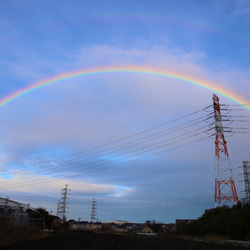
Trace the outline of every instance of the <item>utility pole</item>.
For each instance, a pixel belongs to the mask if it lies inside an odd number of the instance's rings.
[[[63,189],[62,190],[60,201],[58,201],[57,210],[57,215],[64,221],[62,222],[66,222],[66,214],[68,207],[66,206],[70,203],[67,203],[69,193],[70,189],[68,189],[68,184],[65,184],[65,188]]]
[[[243,169],[244,175],[245,191],[245,198],[247,203],[250,203],[250,166],[248,161],[243,161]]]
[[[91,219],[91,223],[94,223],[96,220],[96,214],[97,214],[96,210],[97,202],[95,201],[95,197],[92,202],[92,206]]]
[[[215,127],[216,134],[215,137],[215,157],[216,161],[215,172],[215,207],[223,205],[228,202],[235,204],[238,202],[238,196],[237,194],[233,176],[232,169],[230,161],[227,147],[227,143],[224,136],[224,131],[222,123],[221,109],[220,108],[219,99],[217,95],[213,94],[213,105],[214,109]]]

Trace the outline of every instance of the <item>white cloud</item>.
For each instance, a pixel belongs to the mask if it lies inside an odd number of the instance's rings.
[[[211,5],[211,11],[212,15],[216,15],[218,17],[223,17],[228,20],[230,16],[230,21],[236,21],[239,23],[249,23],[250,19],[249,17],[250,11],[250,4],[248,0],[230,0],[226,1],[214,0]]]
[[[249,14],[250,16],[250,2],[247,0],[236,0],[238,1],[234,1],[234,8],[232,12],[232,15],[237,17],[240,18],[245,18],[245,20],[250,21]]]
[[[211,92],[189,84],[168,79],[144,75],[113,75],[109,75],[96,75],[67,81],[43,88],[21,98],[1,109],[1,150],[5,164],[17,163],[12,168],[19,168],[23,163],[32,164],[37,159],[38,163],[57,158],[59,152],[59,159],[64,149],[66,155],[79,148],[79,144],[83,145],[82,150],[98,146],[140,131],[153,124],[159,122],[159,117],[163,120],[167,120],[205,106],[211,102]],[[173,151],[156,161],[148,159],[148,165],[143,163],[138,165],[136,169],[129,165],[124,168],[115,168],[110,171],[106,170],[105,175],[94,175],[93,179],[81,181],[66,177],[68,172],[59,180],[43,176],[39,185],[40,175],[44,172],[38,170],[34,174],[35,185],[17,185],[21,180],[21,174],[13,171],[14,179],[6,179],[2,184],[24,192],[40,193],[57,196],[66,183],[70,185],[72,191],[87,196],[101,195],[118,198],[125,197],[136,197],[143,194],[144,189],[139,192],[132,187],[127,188],[131,183],[140,185],[146,182],[149,174],[152,178],[167,179],[172,173],[174,179],[180,175],[170,168],[177,157],[181,164],[178,171],[185,171],[187,165],[196,157],[196,162],[202,162],[210,159],[203,147],[192,149],[187,147],[177,152]],[[245,76],[250,73],[237,70],[219,73],[215,65],[213,70],[206,68],[200,64],[207,55],[200,53],[185,53],[181,51],[168,51],[160,47],[156,47],[151,50],[137,49],[121,49],[113,46],[97,45],[93,48],[89,47],[81,49],[65,56],[66,61],[62,62],[62,72],[66,69],[74,69],[102,65],[128,64],[135,62],[144,65],[154,64],[154,66],[184,72],[188,74],[218,82],[224,85],[233,87],[237,79],[237,88],[244,93],[244,87],[248,86]],[[78,175],[81,171],[72,170],[73,174]],[[116,184],[120,182],[124,183],[121,187]],[[192,167],[192,171],[196,170],[196,165]],[[39,65],[33,64],[34,70]],[[203,165],[202,172],[208,165]],[[164,196],[161,192],[158,198]],[[178,158],[181,152],[182,158]],[[157,186],[153,191],[158,190]],[[97,159],[92,159],[93,163]],[[169,195],[173,191],[168,191]]]
[[[84,140],[86,144],[93,145],[103,140],[102,133],[111,135],[115,132],[121,136],[126,135],[127,125],[151,117],[164,112],[169,112],[173,115],[176,110],[184,110],[193,105],[193,101],[203,96],[207,96],[210,92],[192,85],[163,78],[152,77],[144,75],[114,75],[110,74],[71,80],[44,88],[23,97],[1,110],[3,136],[2,141],[9,150],[23,151],[27,148],[27,153],[35,153],[37,149],[49,144],[57,145],[61,144],[65,145],[69,144],[73,146]],[[61,63],[67,68],[83,68],[87,66],[104,65],[128,64],[135,62],[145,65],[150,65],[153,61],[154,66],[182,72],[202,78],[207,78],[235,88],[245,93],[243,87],[247,86],[246,81],[248,72],[236,71],[223,72],[215,75],[209,70],[199,65],[205,56],[203,53],[184,53],[180,51],[169,52],[160,47],[156,47],[151,50],[137,49],[122,49],[117,47],[104,45],[97,45],[93,47],[82,48],[70,55],[71,61]],[[65,58],[69,58],[68,52]],[[237,78],[237,86],[234,84]],[[33,67],[40,66],[34,64]]]
[[[61,178],[60,180],[45,176],[39,175],[22,170],[12,170],[12,178],[8,179],[2,179],[1,184],[4,189],[12,190],[16,190],[16,187],[18,187],[18,191],[22,192],[33,193],[41,194],[51,196],[60,196],[61,189],[65,187],[65,184],[68,184],[70,189],[75,193],[88,194],[92,193],[96,195],[105,194],[116,192],[116,187],[111,185],[105,184],[100,184],[88,182],[72,180]],[[29,185],[25,184],[25,182],[29,182]]]

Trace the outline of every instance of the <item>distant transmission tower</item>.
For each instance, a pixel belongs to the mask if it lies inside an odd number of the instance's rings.
[[[66,184],[65,183],[65,188],[63,189],[62,190],[60,201],[58,201],[57,210],[57,215],[62,218],[63,222],[66,222],[66,217],[67,203],[68,205],[67,200],[69,199],[68,197],[70,189],[68,189],[68,185]]]
[[[57,216],[61,217],[60,216],[60,201],[58,201],[57,206]]]
[[[226,142],[224,135],[224,130],[222,124],[222,119],[220,107],[219,100],[218,96],[214,94],[213,97],[214,116],[215,120],[215,128],[216,132],[215,143],[215,156],[216,160],[215,175],[215,207],[219,206],[224,205],[228,202],[235,204],[238,202],[238,196],[237,194],[233,176],[231,164],[229,158]]]
[[[243,167],[244,175],[245,191],[245,198],[247,203],[250,203],[250,166],[248,161],[243,161]]]
[[[96,210],[97,202],[96,203],[95,199],[93,199],[92,204],[91,220],[92,224],[93,223],[96,221],[96,214],[97,214]]]

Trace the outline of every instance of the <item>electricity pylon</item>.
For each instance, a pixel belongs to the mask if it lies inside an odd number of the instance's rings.
[[[91,220],[91,223],[94,223],[96,220],[96,211],[97,201],[96,203],[95,199],[93,199],[92,204]]]
[[[250,203],[250,166],[248,161],[243,161],[243,167],[244,175],[245,191],[245,199],[247,203]]]
[[[228,202],[235,204],[238,202],[238,196],[237,194],[233,176],[231,164],[229,158],[228,152],[227,145],[224,135],[224,131],[222,123],[221,109],[220,108],[219,99],[217,95],[213,94],[213,105],[214,109],[215,127],[216,134],[215,137],[215,157],[216,161],[215,172],[215,207],[219,206],[224,205]]]
[[[57,211],[57,215],[64,221],[62,222],[66,222],[66,213],[68,208],[67,205],[68,205],[67,200],[69,199],[68,197],[70,189],[68,189],[68,185],[66,184],[65,183],[65,188],[63,189],[62,190],[60,201],[58,201]]]

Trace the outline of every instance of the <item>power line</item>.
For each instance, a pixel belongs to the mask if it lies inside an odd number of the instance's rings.
[[[99,154],[102,153],[106,154],[112,152],[116,152],[115,151],[119,152],[118,149],[120,150],[126,148],[127,148],[133,145],[133,146],[144,143],[147,141],[149,141],[157,138],[158,137],[171,133],[178,130],[178,127],[174,129],[172,128],[169,129],[169,132],[164,132],[164,131],[152,134],[146,138],[141,138],[138,140],[137,141],[135,140],[124,145],[117,147],[113,148],[113,151],[111,150],[103,150],[100,152],[98,152]],[[182,129],[186,127],[186,128],[192,126],[201,122],[202,121],[199,121],[202,117],[200,117],[189,121],[190,125],[188,127],[187,125],[183,127],[183,123],[178,126],[181,127],[182,125]],[[63,164],[67,165],[71,165],[65,169],[63,170],[67,170],[72,169],[72,163],[70,164],[66,164],[70,162],[66,162]],[[182,117],[185,117],[190,116],[192,113],[192,115],[199,112],[200,111],[196,111]],[[156,128],[155,126],[154,128],[148,129],[143,131],[143,132],[148,131],[150,131]],[[53,165],[50,169],[53,171],[54,169]],[[142,134],[142,132],[140,132],[136,134]],[[92,152],[92,154],[96,154],[96,152]],[[194,121],[196,121],[198,122],[190,123]],[[174,120],[179,120],[179,118],[178,118]],[[174,121],[171,121],[167,123],[170,123]],[[116,140],[116,142],[118,141],[122,141],[120,140]],[[63,162],[60,162],[56,164],[59,164]],[[77,162],[73,162],[74,165]],[[110,144],[114,143],[113,141],[112,143],[108,143]],[[100,148],[101,146],[100,147],[96,147],[96,148]],[[59,168],[60,170],[63,168]],[[44,173],[44,172],[45,171],[41,172]],[[34,174],[30,175],[33,176],[33,175]],[[159,127],[161,126],[156,126]],[[131,137],[133,136],[128,136]],[[94,167],[89,167],[92,168]],[[151,136],[151,140],[150,138]]]
[[[119,138],[113,141],[72,154],[64,156],[58,159],[43,161],[39,161],[27,168],[25,173],[23,176],[23,183],[15,184],[12,186],[23,186],[33,182],[36,183],[48,182],[47,178],[68,178],[68,177],[72,178],[82,173],[87,174],[118,166],[141,159],[144,159],[155,154],[159,154],[185,146],[208,138],[207,135],[201,138],[200,137],[204,132],[209,134],[212,128],[206,129],[206,126],[195,128],[199,124],[208,119],[207,115],[192,119],[176,125],[175,122],[180,121],[186,118],[190,118],[204,110],[205,109],[201,109],[174,119],[143,130],[125,137]],[[113,154],[122,155],[117,157],[118,162],[114,163],[109,162],[104,156]],[[185,131],[185,129],[190,129],[182,134],[177,134],[176,136],[168,137],[167,136],[180,131]],[[37,174],[41,174],[45,176],[41,177],[38,181],[32,180]],[[237,127],[238,130],[233,132],[247,132],[244,128]],[[174,124],[176,126],[164,128],[170,124]],[[232,133],[232,127],[229,128]],[[54,173],[56,169],[58,173]],[[157,139],[162,138],[161,141]],[[38,165],[40,169],[37,170]],[[192,128],[196,129],[189,130]],[[202,131],[198,133],[197,131]],[[164,148],[164,150],[159,149]]]

